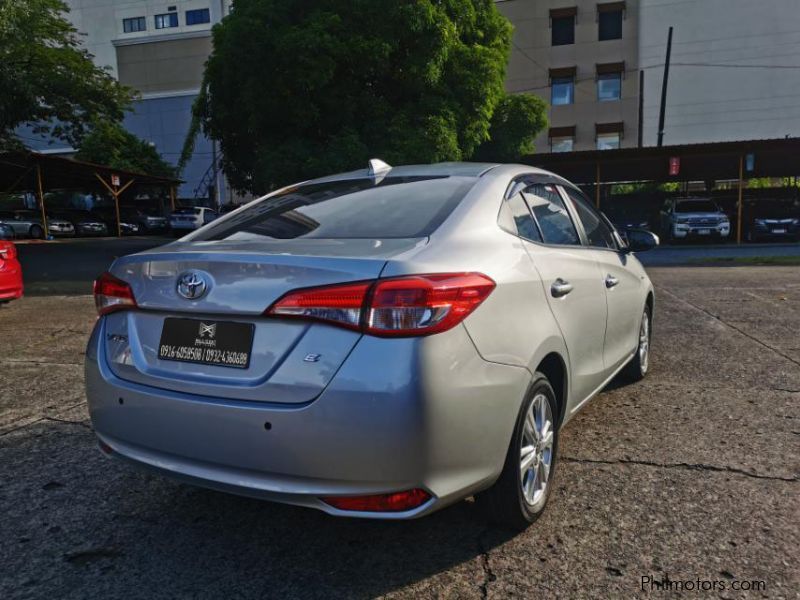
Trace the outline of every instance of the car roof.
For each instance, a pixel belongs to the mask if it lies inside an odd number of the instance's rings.
[[[302,184],[318,183],[374,177],[380,178],[389,177],[428,177],[445,176],[475,178],[487,176],[496,176],[500,177],[515,176],[522,174],[540,174],[562,178],[548,171],[530,165],[476,162],[441,162],[439,163],[391,166],[375,174],[368,168],[336,174],[302,182]]]

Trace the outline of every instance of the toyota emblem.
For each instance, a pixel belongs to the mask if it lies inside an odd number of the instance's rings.
[[[177,293],[182,297],[186,299],[193,300],[199,299],[205,294],[208,289],[207,277],[202,273],[195,271],[189,271],[179,275],[177,286]]]

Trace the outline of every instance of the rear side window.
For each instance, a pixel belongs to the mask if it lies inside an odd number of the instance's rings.
[[[476,182],[476,178],[445,177],[388,177],[378,182],[369,178],[304,185],[253,204],[239,213],[223,217],[196,238],[197,241],[224,240],[318,238],[327,239],[377,239],[426,237],[435,231],[451,213]]]
[[[572,201],[584,230],[590,246],[602,248],[615,249],[617,248],[612,230],[604,221],[601,216],[579,192],[570,188],[563,188]]]
[[[555,186],[551,184],[534,184],[524,190],[523,194],[535,218],[541,232],[542,237],[545,243],[559,245],[580,245],[580,239],[564,203]]]
[[[530,211],[521,193],[517,193],[505,201],[503,205],[503,212],[501,226],[511,233],[516,234],[523,238],[537,242],[543,242],[540,232],[533,219]]]

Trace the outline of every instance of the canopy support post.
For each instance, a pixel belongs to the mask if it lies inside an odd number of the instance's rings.
[[[36,168],[37,195],[40,206],[43,226],[45,239],[49,239],[49,230],[46,215],[45,203],[43,189],[41,166],[37,161]]]
[[[598,160],[596,163],[596,185],[595,196],[596,206],[599,211],[600,208],[600,188],[601,182],[600,163]]]
[[[740,154],[739,167],[738,196],[737,209],[737,244],[742,244],[742,229],[743,207],[744,168],[744,156]]]

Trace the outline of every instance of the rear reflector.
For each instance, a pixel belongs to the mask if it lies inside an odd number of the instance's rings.
[[[435,334],[452,328],[474,311],[489,295],[496,285],[488,276],[477,273],[452,273],[408,276],[347,284],[297,290],[286,295],[267,310],[266,315],[301,318],[324,321],[377,336],[418,336]]]
[[[411,490],[389,494],[346,497],[324,497],[320,500],[333,507],[345,511],[380,512],[401,512],[411,510],[420,506],[427,502],[431,497],[430,493],[418,488]]]
[[[106,271],[94,283],[93,287],[95,302],[99,315],[103,315],[120,310],[136,308],[136,302],[130,285]]]

